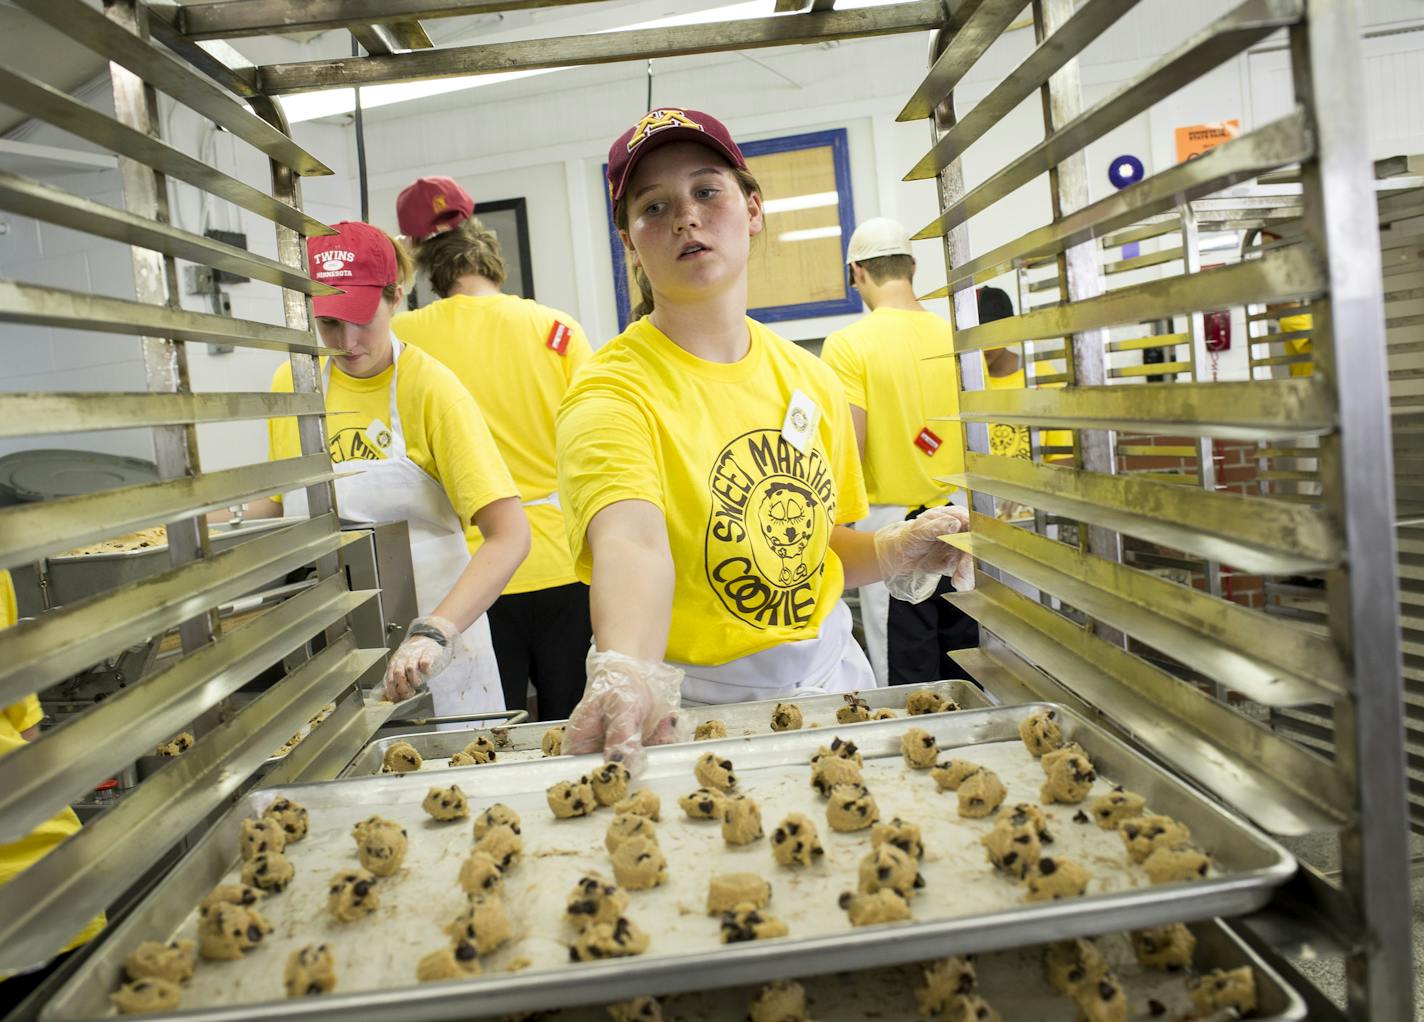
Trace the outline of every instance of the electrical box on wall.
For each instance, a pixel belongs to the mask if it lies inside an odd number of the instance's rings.
[[[204,230],[204,236],[233,246],[245,250],[247,249],[247,238],[245,232],[228,231],[215,229]],[[221,270],[214,270],[215,283],[219,285],[250,282],[250,277]]]

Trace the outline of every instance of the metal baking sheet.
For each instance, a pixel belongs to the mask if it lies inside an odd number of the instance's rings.
[[[1217,863],[1212,875],[1195,883],[1153,887],[1127,860],[1117,834],[1070,821],[1077,807],[1046,807],[1055,830],[1055,853],[1084,862],[1094,873],[1087,897],[1046,904],[1025,904],[1022,888],[994,874],[977,842],[991,822],[958,819],[953,794],[939,794],[927,774],[907,769],[897,750],[905,719],[654,748],[639,784],[659,793],[665,810],[658,837],[669,862],[669,882],[655,890],[633,893],[628,915],[652,936],[652,948],[642,957],[576,965],[568,963],[563,901],[579,875],[611,872],[602,839],[610,814],[555,822],[544,799],[547,786],[593,768],[595,756],[492,765],[471,785],[472,813],[501,800],[522,815],[525,856],[505,881],[505,896],[517,938],[485,959],[485,975],[462,983],[414,985],[415,962],[446,942],[441,928],[464,904],[455,875],[472,842],[468,822],[438,825],[419,809],[431,778],[417,774],[376,776],[253,792],[231,812],[79,970],[45,1011],[51,1021],[103,1016],[124,958],[140,941],[192,934],[195,904],[212,885],[235,878],[238,825],[278,795],[289,795],[311,810],[311,834],[290,855],[298,874],[287,891],[263,903],[275,932],[241,963],[203,963],[186,988],[183,1018],[225,1021],[252,1017],[255,1003],[280,998],[282,967],[289,952],[310,941],[330,944],[339,962],[338,992],[328,997],[270,1003],[261,1010],[296,1019],[438,1019],[469,1016],[473,997],[481,1015],[607,1002],[640,995],[747,985],[781,977],[896,965],[952,953],[987,952],[1064,938],[1253,912],[1294,872],[1295,862],[1282,848],[1084,720],[1058,707],[1066,737],[1084,745],[1103,775],[1092,796],[1120,781],[1146,797],[1151,808],[1186,822]],[[926,845],[925,890],[914,900],[912,922],[852,930],[835,899],[855,885],[857,865],[869,848],[868,832],[838,835],[823,825],[824,807],[808,784],[808,758],[835,733],[855,741],[866,755],[865,776],[885,818],[897,815],[921,825]],[[803,811],[818,821],[827,853],[816,867],[793,872],[774,866],[766,840],[742,848],[725,845],[715,824],[685,820],[674,799],[696,787],[691,765],[708,749],[733,759],[744,790],[758,799],[768,832],[788,811]],[[996,770],[1009,788],[1009,802],[1036,800],[1043,773],[1017,740],[1018,722],[1047,703],[921,716],[912,723],[935,734],[942,748]],[[411,835],[411,849],[401,874],[382,884],[382,908],[358,924],[338,925],[323,912],[328,877],[355,862],[350,827],[373,812],[401,821]],[[774,942],[720,945],[717,923],[702,912],[710,874],[759,871],[773,882],[772,913],[786,920],[792,935]]]
[[[727,728],[729,737],[771,734],[770,714],[780,702],[793,702],[802,709],[805,728],[838,728],[835,712],[845,704],[842,694],[800,697],[788,696],[781,699],[688,708],[694,727],[710,720],[720,720]],[[448,757],[461,750],[477,735],[491,736],[488,730],[401,733],[378,739],[366,747],[340,776],[367,776],[380,774],[386,747],[403,740],[414,746],[423,758],[422,772],[449,769]],[[963,709],[993,706],[992,698],[974,684],[960,679],[916,685],[894,686],[862,691],[858,695],[872,708],[902,711],[911,693],[927,690],[938,692],[954,700]],[[542,759],[541,742],[545,731],[567,722],[560,720],[506,727],[508,744],[499,748],[495,763]]]
[[[871,1022],[918,1017],[914,988],[922,983],[922,968],[917,964],[799,978],[806,991],[809,1016],[817,1022]],[[1074,1022],[1079,1017],[1074,1003],[1047,984],[1042,963],[1044,947],[1028,947],[978,956],[975,961],[979,992],[1004,1018],[1016,1022]],[[1302,998],[1218,919],[1190,925],[1197,939],[1193,965],[1195,972],[1250,966],[1255,972],[1258,1008],[1250,1017],[1256,1022],[1298,1022],[1308,1016]],[[1138,963],[1124,934],[1110,934],[1096,941],[1123,987],[1129,1003],[1129,1022],[1155,1022],[1185,1018],[1191,1006],[1185,983],[1186,974],[1147,969]],[[745,1022],[749,1006],[761,989],[760,984],[669,995],[661,1000],[664,1016],[687,1022]],[[563,1009],[545,1016],[545,1022],[609,1022],[604,1005]],[[1167,1010],[1155,1017],[1148,1006],[1153,999]]]

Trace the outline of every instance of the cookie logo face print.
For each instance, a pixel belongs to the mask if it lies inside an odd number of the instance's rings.
[[[820,450],[812,447],[805,455],[791,446],[777,430],[750,431],[729,443],[715,459],[709,480],[712,499],[706,539],[707,579],[726,609],[745,622],[758,628],[802,625],[810,621],[836,511],[837,494],[831,471]]]
[[[335,465],[347,461],[370,460],[383,460],[386,456],[375,444],[365,429],[347,428],[339,431],[330,438],[328,444],[330,459]]]

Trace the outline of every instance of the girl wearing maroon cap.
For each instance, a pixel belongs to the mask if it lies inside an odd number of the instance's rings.
[[[429,684],[437,716],[463,715],[504,709],[503,697],[485,614],[529,550],[529,528],[515,485],[472,398],[456,377],[433,357],[396,341],[389,326],[412,273],[408,256],[380,229],[358,221],[334,224],[337,234],[308,241],[312,277],[342,289],[342,293],[312,300],[322,344],[341,353],[323,361],[327,440],[336,478],[337,509],[343,521],[407,521],[419,614],[389,663],[385,697],[404,700]],[[305,489],[254,503],[246,513],[257,518],[308,513]],[[301,452],[295,418],[269,421],[271,458],[296,458]],[[287,361],[274,374],[273,391],[292,391],[291,365]],[[466,532],[477,526],[485,540],[472,558],[466,544]]]
[[[942,509],[870,534],[845,527],[866,512],[866,497],[848,405],[835,374],[819,360],[747,317],[747,270],[751,241],[765,227],[761,192],[736,144],[720,121],[693,109],[652,110],[612,145],[607,168],[614,218],[642,293],[641,318],[593,355],[562,403],[557,424],[559,483],[577,572],[590,583],[595,646],[588,659],[585,694],[571,719],[565,752],[597,752],[638,765],[643,745],[678,740],[680,700],[715,703],[871,688],[875,683],[866,658],[851,636],[849,612],[839,598],[845,586],[892,578],[925,598],[960,557],[938,537],[959,530],[960,520]]]

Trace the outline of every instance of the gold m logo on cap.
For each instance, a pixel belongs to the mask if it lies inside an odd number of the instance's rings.
[[[447,208],[448,201],[445,195],[441,194],[437,194],[433,197],[432,204],[432,212],[439,213]]]
[[[701,131],[705,130],[702,125],[693,120],[682,109],[660,109],[648,112],[637,124],[626,148],[630,153],[649,137],[659,131],[673,127],[684,127]]]

